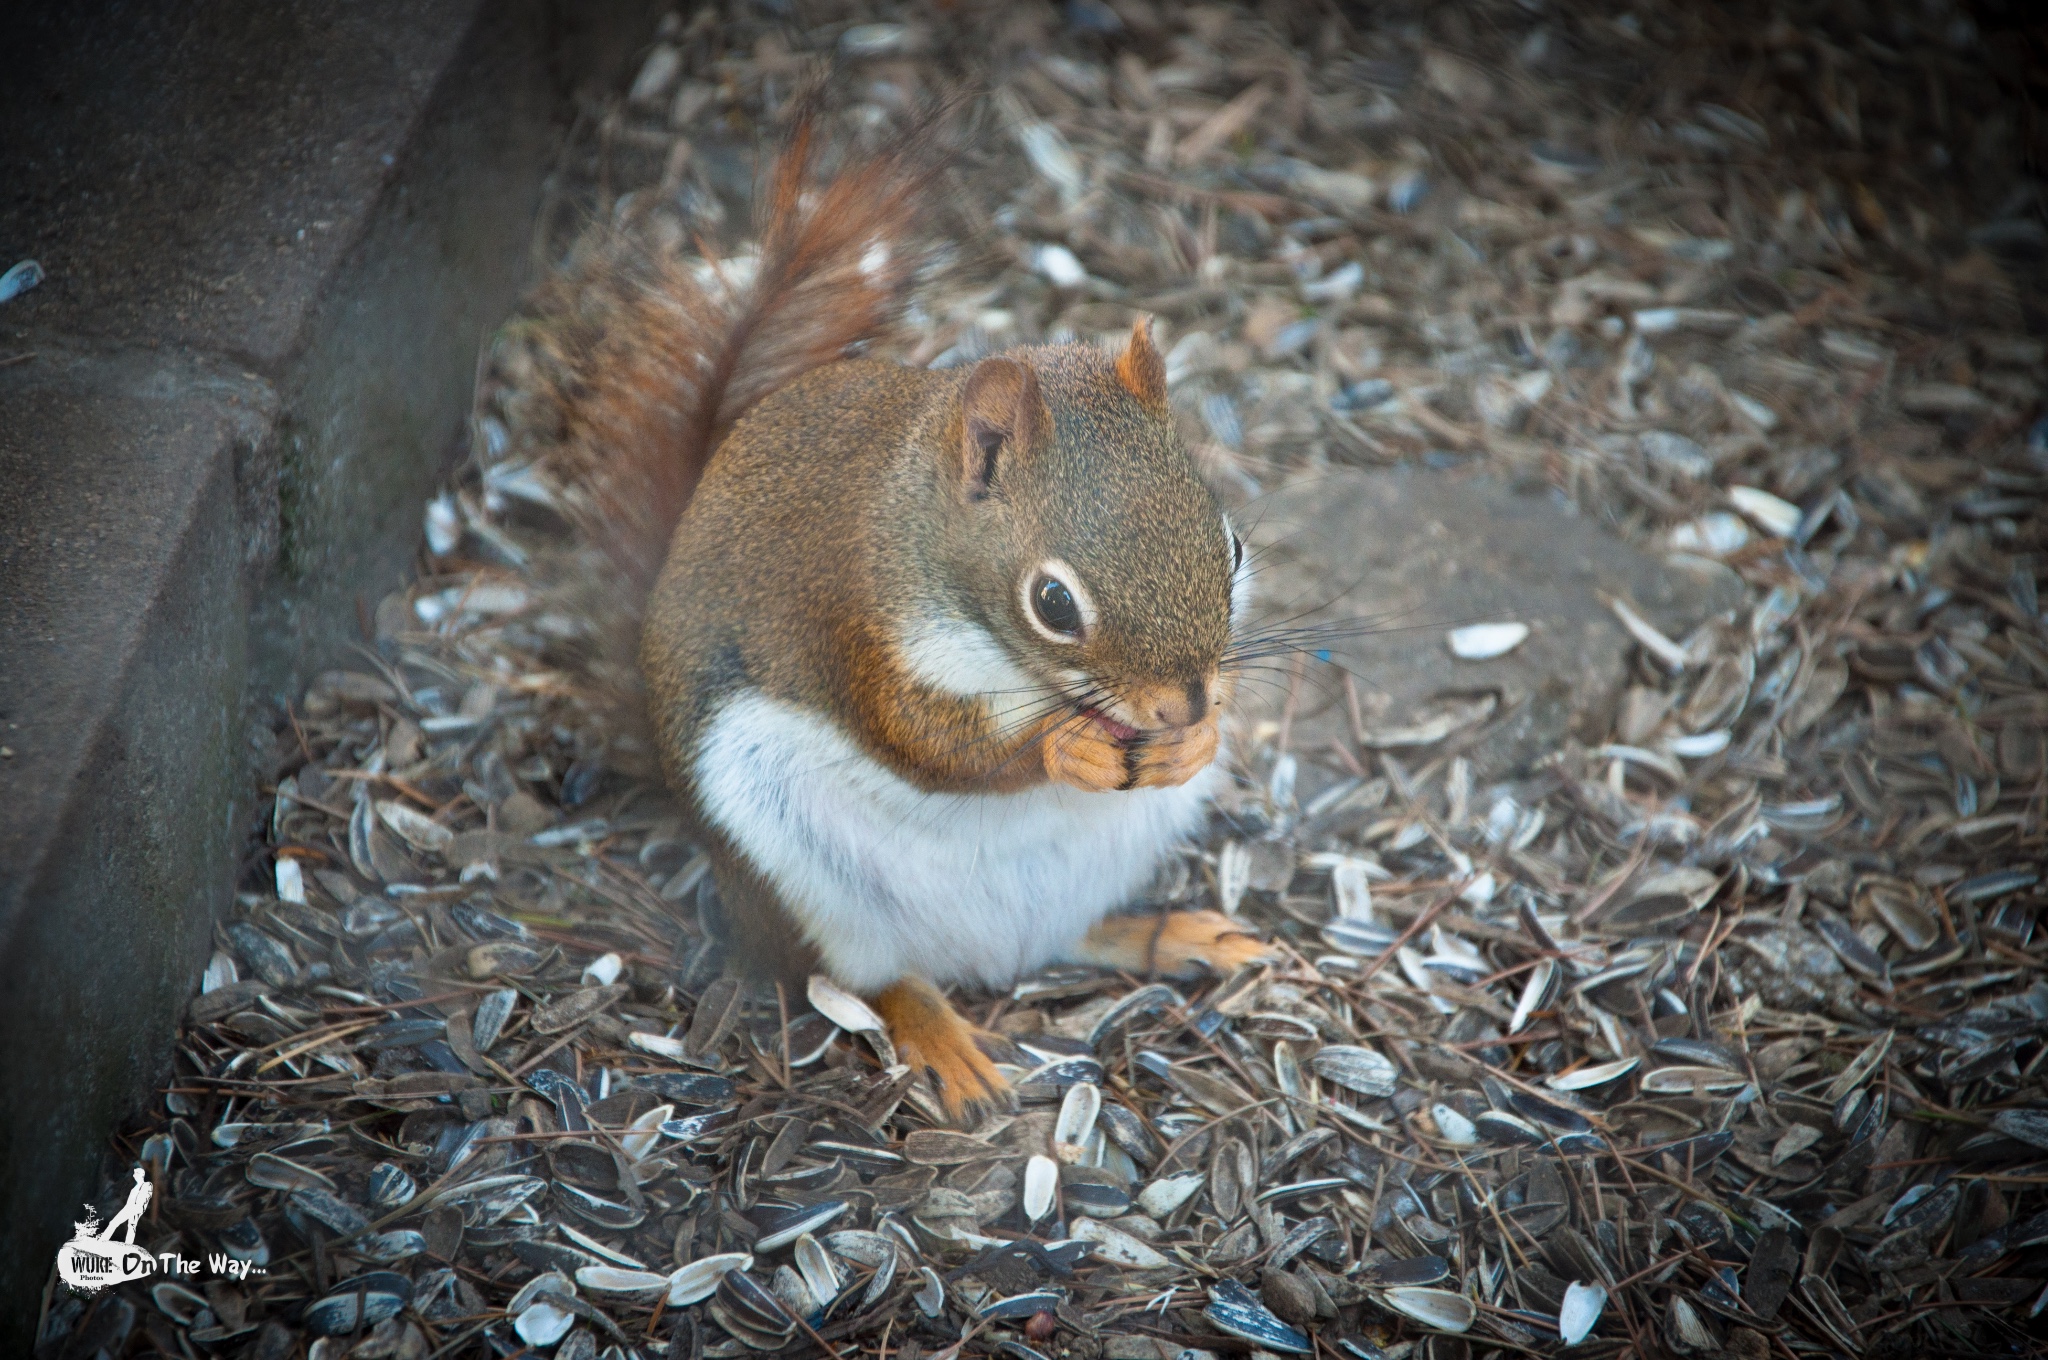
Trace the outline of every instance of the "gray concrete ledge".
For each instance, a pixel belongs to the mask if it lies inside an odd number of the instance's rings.
[[[0,19],[10,73],[0,97],[0,267],[33,255],[48,281],[0,310],[0,1000],[0,1205],[1,1354],[25,1354],[54,1249],[89,1194],[112,1133],[166,1075],[175,1018],[204,961],[211,920],[230,902],[273,703],[354,639],[357,599],[373,600],[408,573],[424,497],[461,441],[478,345],[524,285],[534,209],[578,85],[610,85],[652,23],[647,0],[373,0],[204,6],[95,2],[10,8]]]

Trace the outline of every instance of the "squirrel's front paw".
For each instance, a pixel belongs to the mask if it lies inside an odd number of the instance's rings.
[[[1220,722],[1214,715],[1198,725],[1149,732],[1120,740],[1092,716],[1080,715],[1065,719],[1047,730],[1043,743],[1047,773],[1053,780],[1091,791],[1103,791],[1175,786],[1186,783],[1213,761],[1219,748]]]
[[[1161,915],[1124,915],[1108,917],[1090,930],[1081,947],[1080,961],[1141,974],[1187,975],[1203,968],[1227,976],[1246,964],[1276,959],[1278,950],[1248,931],[1246,924],[1215,911],[1172,911]]]
[[[1170,787],[1184,784],[1214,761],[1219,746],[1220,722],[1214,715],[1199,724],[1148,734],[1136,747],[1136,779],[1131,787]]]
[[[889,1037],[902,1061],[927,1077],[949,1120],[969,1128],[988,1113],[1014,1106],[1012,1090],[980,1046],[981,1031],[961,1016],[935,987],[919,978],[903,978],[873,998],[875,1008],[887,1022]]]
[[[1137,786],[1133,757],[1136,751],[1116,739],[1091,717],[1079,714],[1064,718],[1046,730],[1043,740],[1043,752],[1046,771],[1051,780],[1088,791],[1113,791]]]

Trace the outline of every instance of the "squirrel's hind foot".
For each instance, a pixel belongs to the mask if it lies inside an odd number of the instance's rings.
[[[905,977],[873,997],[874,1007],[887,1023],[889,1036],[901,1060],[927,1077],[949,1120],[962,1127],[971,1127],[988,1114],[1015,1108],[1015,1095],[983,1048],[983,1043],[1007,1047],[1006,1039],[975,1026],[958,1013],[938,989],[922,979]]]
[[[1277,949],[1250,932],[1246,925],[1217,911],[1173,911],[1160,915],[1123,915],[1106,918],[1090,930],[1078,952],[1077,961],[1140,974],[1189,975],[1202,968],[1227,976],[1247,964],[1278,958]]]

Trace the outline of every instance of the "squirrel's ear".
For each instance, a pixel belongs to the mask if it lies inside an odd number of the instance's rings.
[[[1161,414],[1167,409],[1165,364],[1153,341],[1151,317],[1142,315],[1136,320],[1124,350],[1116,360],[1115,369],[1120,382],[1140,403]]]
[[[1030,448],[1043,432],[1047,418],[1034,369],[1022,362],[1000,356],[979,362],[969,377],[962,394],[962,434],[959,450],[959,481],[966,500],[985,499],[997,478],[999,456],[1007,447],[1013,454]]]

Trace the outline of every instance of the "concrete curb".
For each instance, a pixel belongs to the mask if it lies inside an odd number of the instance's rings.
[[[653,17],[647,0],[370,1],[342,8],[290,0],[277,6],[150,10],[100,3],[9,14],[0,38],[27,77],[0,88],[0,257],[41,259],[49,281],[0,310],[0,1034],[0,1092],[0,1296],[15,1304],[0,1332],[0,1353],[27,1354],[35,1300],[117,1125],[163,1079],[177,1015],[205,959],[211,923],[229,901],[252,807],[250,771],[270,740],[264,709],[354,638],[357,606],[405,578],[425,496],[462,433],[478,345],[525,283],[533,215],[575,85],[612,80]]]

